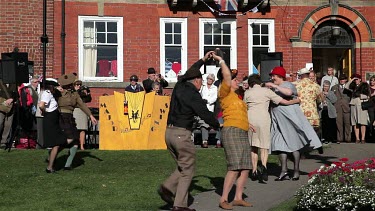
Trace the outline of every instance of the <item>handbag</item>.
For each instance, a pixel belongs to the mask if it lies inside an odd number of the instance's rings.
[[[367,110],[372,107],[374,106],[372,102],[370,101],[363,101],[362,100],[361,105],[362,110]]]
[[[9,113],[12,109],[13,103],[12,103],[8,105],[5,104],[5,102],[6,100],[10,98],[10,96],[7,90],[2,81],[0,81],[1,90],[2,89],[3,89],[6,95],[7,99],[4,100],[4,101],[0,102],[0,111],[5,113]]]

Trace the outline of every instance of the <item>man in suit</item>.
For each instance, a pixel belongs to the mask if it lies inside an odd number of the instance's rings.
[[[169,85],[167,81],[159,74],[156,74],[156,73],[155,69],[151,67],[152,68],[148,68],[147,73],[148,73],[148,77],[147,79],[143,81],[143,86],[146,92],[147,93],[151,92],[153,88],[152,89],[152,85],[154,82],[158,82],[160,84],[159,89],[159,95],[163,95],[163,88],[167,87]]]
[[[339,78],[339,84],[334,85],[331,89],[335,94],[337,98],[337,100],[335,104],[334,105],[336,109],[337,115],[336,121],[337,127],[337,142],[341,142],[343,141],[347,142],[351,142],[351,135],[350,114],[350,104],[349,106],[350,98],[350,93],[348,96],[347,92],[344,87],[348,80],[348,78],[345,74],[341,74]]]
[[[11,141],[10,143],[11,135],[11,129],[13,120],[14,112],[14,108],[8,112],[0,110],[0,147],[3,148],[7,148],[11,147]],[[2,84],[0,87],[0,102],[4,105],[10,107],[13,105],[14,99],[16,99],[17,94],[17,88],[16,84],[4,84],[2,80],[0,78],[0,83]]]

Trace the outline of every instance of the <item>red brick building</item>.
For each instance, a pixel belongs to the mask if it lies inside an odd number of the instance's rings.
[[[309,1],[295,0],[238,0],[237,12],[228,12],[224,15],[219,12],[214,0],[89,0],[65,0],[65,69],[62,65],[64,35],[62,18],[64,14],[62,8],[63,0],[47,0],[47,34],[49,38],[47,49],[47,77],[57,77],[63,73],[77,72],[80,78],[91,87],[95,99],[90,106],[98,106],[98,96],[107,93],[111,94],[114,90],[123,91],[131,75],[136,74],[142,80],[147,78],[147,68],[153,67],[172,83],[176,81],[176,76],[183,73],[191,64],[204,55],[205,51],[219,47],[225,52],[225,59],[232,69],[238,69],[241,76],[249,74],[261,63],[260,53],[275,52],[283,52],[283,65],[289,73],[294,73],[308,63],[314,63],[314,71],[325,73],[328,66],[333,66],[336,70],[350,74],[354,72],[361,74],[364,79],[374,73],[375,37],[373,30],[375,29],[375,1],[361,0],[313,0]],[[10,1],[0,0],[1,9],[0,20],[0,52],[11,52],[15,46],[22,52],[29,52],[29,60],[34,61],[34,72],[40,75],[42,71],[42,51],[40,38],[43,33],[43,5],[41,0],[16,0]],[[214,68],[206,67],[206,72],[215,71]]]

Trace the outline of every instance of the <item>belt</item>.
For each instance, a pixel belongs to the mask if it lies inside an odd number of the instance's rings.
[[[73,114],[73,111],[68,109],[60,109],[61,114],[62,113],[66,113]]]
[[[169,128],[182,129],[192,131],[191,129],[183,127],[180,127],[172,124],[168,124],[167,127]]]

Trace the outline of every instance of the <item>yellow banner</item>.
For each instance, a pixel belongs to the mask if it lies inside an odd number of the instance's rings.
[[[99,120],[100,124],[99,139],[99,149],[104,150],[141,150],[162,149],[166,149],[165,138],[165,133],[169,109],[170,97],[155,95],[155,92],[145,94],[144,92],[134,93],[125,93],[114,92],[114,95],[108,96],[101,96],[99,99]],[[127,100],[127,105],[125,99],[125,95]],[[127,106],[127,109],[123,108]]]

